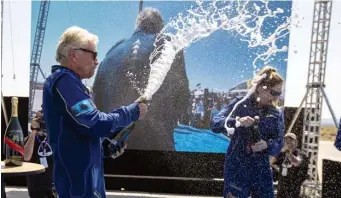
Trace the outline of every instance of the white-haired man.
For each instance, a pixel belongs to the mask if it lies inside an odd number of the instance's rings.
[[[112,136],[116,132],[118,128],[127,126],[133,122],[144,117],[147,111],[147,106],[143,104],[134,103],[130,105],[114,110],[109,113],[100,112],[96,107],[81,80],[92,77],[98,64],[96,46],[98,42],[98,37],[79,27],[69,27],[62,35],[58,43],[56,54],[56,61],[61,64],[52,66],[51,74],[44,83],[43,96],[44,119],[46,123],[49,140],[51,146],[54,154],[54,182],[59,198],[70,197],[105,197],[105,191],[103,167],[102,156],[103,151],[100,138]]]

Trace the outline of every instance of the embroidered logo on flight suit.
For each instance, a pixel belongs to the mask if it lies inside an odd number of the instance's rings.
[[[91,99],[86,99],[84,100],[83,100],[77,103],[73,106],[71,108],[72,114],[77,117],[78,116],[84,114],[85,114],[92,111],[96,109],[95,105],[94,104]]]

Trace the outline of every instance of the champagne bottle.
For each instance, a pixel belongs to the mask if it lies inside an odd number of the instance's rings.
[[[257,116],[255,116],[255,120],[253,124],[250,128],[250,133],[248,138],[247,151],[248,153],[252,153],[252,149],[251,148],[253,145],[261,140],[259,129],[259,117]]]
[[[11,116],[10,121],[5,132],[4,140],[5,146],[6,157],[4,162],[6,167],[7,166],[21,166],[23,163],[24,151],[23,146],[24,148],[23,135],[22,128],[21,128],[18,117],[18,98],[16,97],[12,97],[11,101],[12,105],[12,112]]]
[[[106,141],[103,142],[103,146],[108,148],[110,152],[115,153],[120,148],[122,148],[123,144],[128,138],[129,136],[133,131],[135,127],[136,123],[136,122],[137,121],[133,122],[129,125],[118,132],[113,136],[109,138],[106,138]],[[135,102],[140,103],[146,103],[147,101],[146,99],[142,97]]]
[[[255,120],[252,126],[251,131],[250,138],[251,142],[249,143],[254,144],[260,141],[261,139],[259,129],[259,117],[257,116],[255,116],[254,120],[255,118]]]

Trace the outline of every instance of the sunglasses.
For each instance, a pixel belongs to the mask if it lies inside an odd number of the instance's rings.
[[[74,50],[83,50],[81,51],[87,52],[92,54],[94,60],[96,60],[97,56],[97,52],[90,50],[82,48],[78,48]]]
[[[280,91],[270,90],[270,94],[273,96],[279,96],[283,93]]]

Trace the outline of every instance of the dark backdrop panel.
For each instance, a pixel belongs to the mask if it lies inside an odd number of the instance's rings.
[[[127,150],[124,154],[115,160],[107,159],[105,161],[105,174],[137,175],[154,176],[182,177],[205,178],[221,178],[222,176],[223,163],[224,159],[224,154],[210,153],[194,153],[162,151],[151,151],[131,150]]]
[[[300,113],[293,127],[291,132],[295,134],[296,134],[298,143],[298,148],[301,148],[303,129],[304,112],[304,108],[302,108]],[[284,112],[285,131],[285,133],[287,132],[292,121],[295,115],[298,108],[294,107],[285,107]]]
[[[126,190],[135,191],[160,192],[167,193],[213,195],[222,196],[223,182],[221,179],[223,174],[223,170],[224,154],[210,153],[193,153],[162,151],[151,151],[129,150],[117,159],[113,160],[109,159],[105,159],[105,174],[114,175],[130,175],[124,178],[110,177],[106,177],[106,183],[107,189],[118,190],[122,188]],[[154,178],[140,178],[137,176],[154,176]],[[219,179],[214,179],[212,178],[221,178]]]
[[[341,196],[341,161],[336,161],[325,159],[323,161],[323,171],[322,178],[323,176],[322,193],[322,197],[331,198],[340,198]]]
[[[115,160],[109,159],[105,159],[106,186],[108,190],[119,190],[123,188],[130,191],[159,192],[168,193],[186,194],[209,195],[221,196],[223,189],[223,180],[222,182],[223,170],[224,154],[214,153],[198,153],[167,151],[154,151],[132,150],[126,150],[124,154]],[[27,135],[28,109],[28,98],[19,98],[19,117],[25,136]],[[299,142],[302,138],[303,109],[292,131],[297,135]],[[22,186],[26,185],[26,177],[5,178],[6,185],[13,185]],[[285,108],[285,121],[287,130],[297,108]],[[6,127],[5,127],[3,115],[2,116],[2,138]],[[10,98],[6,98],[7,109],[10,111]]]

